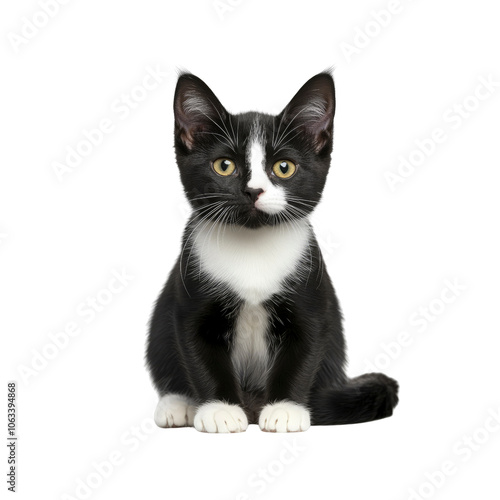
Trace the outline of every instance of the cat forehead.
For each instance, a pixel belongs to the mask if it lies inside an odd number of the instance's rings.
[[[264,169],[264,162],[279,151],[288,150],[295,150],[292,143],[285,139],[290,139],[286,126],[280,123],[274,116],[252,112],[240,116],[236,115],[229,116],[226,124],[229,134],[234,130],[234,145],[228,149],[228,154],[236,153],[238,157],[245,160],[245,167],[249,170]],[[231,146],[226,143],[227,147]]]
[[[231,158],[239,162],[239,168],[248,173],[252,170],[265,170],[265,164],[280,157],[292,159],[303,154],[301,144],[297,144],[297,131],[287,123],[281,120],[280,115],[273,115],[250,111],[245,113],[235,114],[228,114],[219,121],[218,130],[210,136],[213,140],[211,144],[211,156],[215,158],[226,157]]]
[[[239,138],[248,141],[249,139],[258,135],[262,138],[266,138],[272,130],[274,121],[276,117],[256,112],[247,112],[245,113],[235,114],[228,117],[229,126],[233,126],[233,127]]]
[[[238,149],[248,157],[252,148],[259,144],[264,148],[276,149],[286,143],[289,146],[293,146],[291,139],[294,139],[289,133],[287,125],[280,121],[278,116],[255,112],[249,112],[233,115],[229,115],[225,126],[230,134],[232,133],[235,138]]]

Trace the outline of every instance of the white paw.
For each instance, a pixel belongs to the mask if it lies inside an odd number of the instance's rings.
[[[241,432],[246,430],[248,426],[248,421],[245,413],[238,405],[232,405],[219,401],[212,401],[204,404],[198,408],[194,420],[194,426],[198,431],[212,433],[228,433]]]
[[[307,430],[310,426],[310,415],[308,410],[303,406],[294,402],[283,401],[266,405],[262,410],[259,417],[259,425],[261,430],[271,432],[295,432]]]
[[[154,420],[157,425],[162,428],[171,427],[178,427],[193,426],[194,415],[196,410],[194,403],[190,399],[185,396],[173,394],[168,394],[161,397],[156,408],[154,416]]]

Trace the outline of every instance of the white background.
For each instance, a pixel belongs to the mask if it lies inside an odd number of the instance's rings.
[[[500,74],[498,12],[491,0],[458,1],[402,0],[388,21],[373,14],[394,6],[387,1],[287,1],[243,0],[220,15],[211,1],[69,1],[41,28],[25,28],[28,21],[45,22],[38,2],[19,0],[2,6],[0,241],[2,362],[6,380],[18,380],[18,498],[197,498],[233,500],[239,498],[444,499],[499,498],[500,427],[490,415],[500,413],[498,352],[499,246],[498,227]],[[154,302],[177,255],[187,211],[173,155],[172,100],[177,68],[185,68],[205,79],[230,111],[279,112],[306,79],[333,64],[337,91],[334,155],[323,202],[313,219],[344,312],[351,375],[367,372],[370,362],[401,383],[400,402],[392,418],[362,425],[312,428],[305,433],[285,436],[263,433],[254,425],[241,435],[203,435],[193,429],[161,430],[151,426],[156,397],[143,363],[148,319]],[[106,117],[114,126],[76,167],[59,179],[53,167]],[[415,140],[427,141],[438,127],[447,137],[391,190],[386,172],[397,173],[400,157],[420,159]],[[138,90],[149,66],[166,74],[154,90]],[[80,330],[55,352],[52,337],[73,321]],[[120,293],[104,292],[115,270],[132,276]],[[91,318],[85,301],[95,296],[111,301]],[[116,100],[131,92],[141,100],[129,114]],[[483,101],[473,97],[482,78],[498,82],[488,94],[479,88]],[[97,475],[94,464],[109,460],[111,456],[120,460]],[[448,280],[458,283],[460,291],[445,291],[446,304],[440,298]],[[463,103],[469,108],[467,118],[455,118]],[[298,448],[297,457],[285,451],[287,443]],[[420,306],[435,312],[425,321]],[[427,476],[444,467],[451,474]],[[347,43],[357,51],[347,55]],[[92,484],[86,493],[81,481]]]

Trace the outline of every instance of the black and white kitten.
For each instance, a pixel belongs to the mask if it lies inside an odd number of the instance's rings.
[[[330,73],[321,73],[308,80],[278,116],[254,112],[230,115],[205,83],[194,75],[185,73],[179,77],[174,99],[176,156],[184,189],[193,211],[185,230],[180,255],[158,300],[151,320],[147,351],[147,362],[160,398],[154,419],[160,427],[193,426],[201,432],[237,432],[246,430],[249,423],[258,423],[263,431],[303,431],[314,425],[358,423],[390,416],[398,400],[396,382],[382,374],[366,374],[350,380],[345,375],[345,346],[339,305],[308,218],[320,200],[330,164],[335,103],[334,83]]]

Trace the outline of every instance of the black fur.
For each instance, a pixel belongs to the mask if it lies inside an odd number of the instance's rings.
[[[307,216],[319,202],[330,165],[335,99],[333,80],[329,73],[320,73],[307,82],[280,115],[272,116],[254,112],[235,115],[228,113],[205,83],[190,73],[179,76],[174,102],[176,157],[186,194],[194,210],[185,230],[181,253],[158,300],[151,320],[147,351],[147,361],[155,386],[160,394],[177,393],[191,397],[200,403],[215,399],[241,405],[245,409],[250,423],[256,423],[260,409],[267,403],[280,400],[289,400],[309,406],[313,425],[359,423],[391,416],[398,401],[396,382],[382,374],[368,374],[352,379],[347,378],[345,372],[346,357],[341,312],[334,289],[324,267],[319,247],[313,236],[310,242],[310,252],[304,257],[307,276],[296,273],[286,282],[286,292],[272,297],[264,304],[271,316],[271,327],[268,332],[268,349],[275,355],[265,388],[255,390],[235,375],[230,358],[234,323],[243,302],[226,286],[208,281],[198,270],[196,260],[189,257],[192,244],[191,233],[203,216],[214,221],[221,215],[211,203],[230,200],[232,212],[227,222],[252,228],[283,223],[283,217],[266,214],[255,209],[245,190],[249,175],[245,151],[252,124],[257,116],[265,132],[267,171],[274,184],[286,183],[287,194],[291,192],[287,220]],[[272,175],[271,168],[274,162],[283,158],[292,159],[299,167],[292,178],[283,181]],[[210,164],[219,157],[230,157],[238,166],[238,172],[230,178],[215,175]],[[303,111],[312,102],[321,104],[322,117],[314,117]],[[276,148],[276,136],[279,129],[289,131],[285,141]],[[186,105],[188,99],[205,106],[203,114]]]

